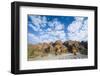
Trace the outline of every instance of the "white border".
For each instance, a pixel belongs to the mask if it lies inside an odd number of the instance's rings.
[[[69,67],[73,67],[88,66],[93,66],[94,64],[94,11],[86,10],[81,10],[67,9],[63,9],[51,8],[35,7],[27,7],[23,6],[23,8],[21,5],[20,10],[20,70],[38,69],[51,68]],[[27,14],[32,14],[47,15],[58,15],[62,16],[60,15],[65,16],[84,16],[88,17],[88,46],[89,44],[88,49],[88,59],[75,59],[69,60],[71,59],[65,60],[49,60],[45,61],[47,60],[43,61],[27,61]]]

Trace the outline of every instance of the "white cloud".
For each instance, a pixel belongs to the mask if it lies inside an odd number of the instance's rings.
[[[28,33],[28,43],[30,43],[35,44],[40,42],[39,36],[38,38],[36,35],[35,35],[31,33]]]
[[[84,18],[85,17],[75,17],[75,21],[74,21],[68,26],[67,30],[70,32],[75,32],[81,28],[83,24]]]
[[[36,43],[47,42],[51,42],[51,41],[53,42],[57,40],[59,40],[66,41],[67,39],[72,40],[81,40],[79,41],[83,40],[87,40],[88,35],[87,30],[88,30],[87,27],[87,20],[84,20],[84,17],[75,17],[75,21],[74,21],[70,24],[69,25],[67,29],[68,31],[67,36],[66,38],[66,33],[64,31],[64,24],[60,23],[60,21],[59,21],[56,19],[55,19],[52,21],[47,22],[47,18],[45,16],[41,17],[43,16],[32,16],[32,21],[34,25],[30,24],[29,23],[29,27],[31,27],[34,31],[38,31],[39,35],[34,35],[36,34],[29,33],[28,36],[29,43]],[[45,27],[48,23],[49,27],[45,30],[41,30],[43,29],[40,27]]]
[[[27,25],[33,29],[31,30],[38,31],[40,30],[40,27],[35,26],[31,24],[29,24]]]
[[[32,19],[32,23],[36,26],[40,26],[41,22],[42,24],[41,16],[29,16],[33,18],[30,19]]]
[[[56,18],[51,21],[47,21],[47,18],[44,16],[30,16],[31,20],[32,20],[32,24],[29,24],[29,26],[33,28],[34,31],[40,31],[42,28],[47,26],[47,25],[51,28],[49,29],[48,30],[52,29],[53,30],[63,30],[64,28],[64,24],[60,23],[61,22],[56,19]]]
[[[75,20],[80,22],[84,20],[84,17],[75,17]]]
[[[88,38],[88,20],[86,19],[83,18],[85,17],[75,17],[75,20],[70,24],[68,26],[67,31],[69,32],[65,32],[64,28],[64,24],[63,24],[59,21],[56,19],[55,19],[51,21],[47,21],[47,19],[44,15],[43,17],[41,16],[32,16],[32,20],[34,25],[30,24],[29,23],[29,28],[30,26],[33,30],[38,32],[38,35],[34,33],[28,33],[28,39],[29,43],[36,44],[36,43],[47,42],[52,42],[50,41],[55,42],[56,40],[60,40],[65,41],[68,39],[69,40],[80,40],[78,41],[87,40]],[[47,28],[43,30],[44,27],[48,25],[50,27],[47,27]],[[67,37],[66,35],[67,33]]]
[[[86,41],[88,38],[88,20],[86,19],[83,18],[85,17],[75,17],[75,21],[74,21],[69,25],[67,29],[68,31],[67,36],[68,34],[68,39],[71,40],[77,40],[82,41],[82,40]]]
[[[32,21],[32,23],[35,25],[29,24],[29,28],[30,27],[35,31],[37,31],[40,35],[37,37],[36,38],[37,34],[36,36],[34,34],[34,37],[33,35],[34,39],[34,41],[38,41],[36,40],[38,39],[39,42],[48,41],[55,41],[61,39],[61,40],[65,40],[65,34],[64,29],[64,25],[60,23],[61,22],[56,19],[56,18],[51,21],[47,21],[47,19],[44,15],[43,17],[41,16],[31,16],[32,18],[31,17]],[[45,27],[46,25],[47,23],[49,26],[50,27],[44,30],[43,31],[41,27]],[[31,39],[33,39],[32,36],[30,37]]]
[[[54,30],[63,30],[64,28],[64,24],[60,23],[60,20],[59,22],[56,18],[54,19],[52,20],[54,21],[48,22],[48,24],[50,27],[51,28]]]
[[[53,30],[51,28],[47,28],[46,32],[51,32]]]
[[[55,42],[56,40],[60,40],[65,41],[66,40],[66,36],[64,31],[57,31],[53,32],[55,31],[47,32],[43,32],[43,31],[39,34],[41,35],[35,35],[31,33],[28,33],[28,36],[29,40],[28,38],[29,43],[36,44],[36,43],[47,42]]]
[[[44,37],[46,33],[46,36],[49,36],[44,38],[47,38],[52,41],[55,42],[53,41],[60,40],[65,41],[66,40],[66,36],[64,30],[59,31],[55,31],[51,30],[53,31],[47,32],[44,34]]]
[[[45,27],[47,22],[47,19],[44,15],[42,18],[42,22],[41,26],[44,27]]]
[[[64,29],[64,25],[60,23],[59,23],[55,26],[55,30],[63,30]]]
[[[42,30],[41,27],[45,27],[47,23],[47,19],[44,15],[43,17],[41,16],[30,16],[30,17],[32,21],[33,25],[31,23],[32,26],[30,27],[32,27],[34,31],[41,31]],[[30,25],[29,24],[29,26],[30,26]]]
[[[64,25],[60,23],[61,22],[56,19],[52,20],[54,21],[50,21],[48,22],[49,28],[48,28],[45,30],[40,32],[40,37],[43,43],[44,42],[46,41],[47,43],[47,41],[50,42],[50,41],[55,42],[56,40],[60,40],[65,41],[66,40],[66,36],[64,30]]]

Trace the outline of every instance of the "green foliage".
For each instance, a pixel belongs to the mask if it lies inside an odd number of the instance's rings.
[[[82,54],[87,55],[88,54],[88,50],[86,48],[82,47],[81,47],[79,52]]]

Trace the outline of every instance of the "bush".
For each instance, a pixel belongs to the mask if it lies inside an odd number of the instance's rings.
[[[86,48],[82,47],[81,47],[79,51],[81,54],[87,55],[88,54],[88,50]]]

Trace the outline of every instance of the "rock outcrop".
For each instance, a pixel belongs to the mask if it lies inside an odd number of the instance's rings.
[[[87,52],[88,46],[87,42],[81,41],[83,42],[69,40],[69,41],[62,42],[61,40],[57,40],[56,42],[52,42],[48,43],[44,42],[46,43],[41,43],[33,45],[28,45],[28,56],[29,58],[34,57],[32,58],[39,56],[44,57],[42,56],[47,56],[49,54],[59,55],[65,53],[69,52],[72,53],[74,54],[72,55],[77,55],[77,52],[81,52],[79,53],[87,55],[88,51]]]

